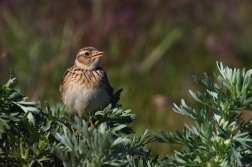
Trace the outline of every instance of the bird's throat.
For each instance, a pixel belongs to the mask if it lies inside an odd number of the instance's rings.
[[[86,65],[82,63],[77,60],[75,60],[75,65],[79,68],[85,70],[93,70],[97,69],[99,65],[99,61],[95,61],[91,63],[89,64],[91,65]]]

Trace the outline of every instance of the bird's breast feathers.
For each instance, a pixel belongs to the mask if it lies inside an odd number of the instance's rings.
[[[67,98],[64,96],[72,96],[76,94],[79,94],[79,90],[83,90],[81,91],[85,97],[83,98],[88,98],[93,99],[98,95],[102,97],[103,96],[109,99],[113,96],[113,89],[110,85],[106,74],[104,70],[100,68],[96,68],[98,69],[92,71],[88,70],[84,70],[74,67],[72,67],[67,70],[64,76],[64,80],[62,85],[61,88],[61,92],[63,96],[63,100]],[[84,97],[78,97],[81,99]],[[86,99],[86,101],[90,101],[88,100]]]
[[[73,68],[68,69],[66,73],[65,74],[63,84],[73,83],[77,86],[78,85],[82,87],[87,88],[96,87],[102,84],[107,78],[106,74],[103,69],[99,68],[96,70],[91,70],[93,71],[88,70],[84,70],[77,68],[71,67]]]

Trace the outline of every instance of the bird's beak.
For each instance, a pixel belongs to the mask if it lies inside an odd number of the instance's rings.
[[[102,52],[96,52],[96,54],[92,55],[91,58],[93,59],[98,58],[104,55],[104,53]]]

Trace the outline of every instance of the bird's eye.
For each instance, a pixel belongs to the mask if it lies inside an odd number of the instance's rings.
[[[89,52],[85,52],[85,55],[88,56],[89,54]]]

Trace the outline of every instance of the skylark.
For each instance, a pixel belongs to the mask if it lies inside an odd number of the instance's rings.
[[[73,67],[68,68],[65,73],[62,85],[60,86],[60,90],[63,102],[66,107],[67,113],[72,114],[78,114],[80,117],[82,114],[86,115],[93,112],[100,110],[107,106],[111,101],[113,94],[113,88],[110,86],[108,78],[106,73],[103,69],[99,67],[100,57],[104,55],[103,52],[98,51],[95,47],[84,47],[78,51],[75,62]]]

